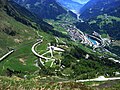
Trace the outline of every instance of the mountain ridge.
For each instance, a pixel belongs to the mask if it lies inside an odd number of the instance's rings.
[[[83,6],[81,10],[80,9],[81,15],[80,17],[84,19],[88,19],[96,17],[98,15],[107,14],[113,16],[111,15],[118,17],[120,16],[119,11],[120,13],[120,7],[119,9],[120,5],[119,2],[120,4],[120,0],[91,0],[84,6]]]
[[[31,1],[29,0],[25,0],[24,2],[17,0],[12,0],[18,3],[20,5],[26,8],[31,12],[37,15],[37,16],[46,19],[44,18],[49,19],[56,19],[56,17],[64,13],[67,14],[67,11],[56,2],[56,0],[50,0],[52,1],[46,0],[35,0]]]

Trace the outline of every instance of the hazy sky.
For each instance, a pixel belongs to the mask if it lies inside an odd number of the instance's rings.
[[[82,4],[83,4],[87,3],[89,0],[71,0]]]

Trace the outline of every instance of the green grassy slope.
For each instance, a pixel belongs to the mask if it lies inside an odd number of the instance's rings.
[[[25,9],[19,6],[16,6],[16,4],[12,2],[8,2],[7,4],[3,5],[0,9],[0,45],[0,56],[2,56],[9,51],[8,48],[11,49],[11,48],[15,49],[15,53],[14,53],[9,57],[2,62],[0,64],[1,70],[0,68],[1,73],[0,73],[1,75],[5,75],[8,73],[6,73],[8,68],[17,72],[17,71],[23,74],[27,74],[35,72],[39,68],[36,68],[34,64],[35,64],[34,60],[37,58],[32,54],[31,48],[32,46],[36,41],[38,37],[37,32],[41,34],[43,36],[50,40],[52,36],[48,34],[46,34],[49,33],[53,34],[52,29],[52,26],[51,26],[35,16]],[[48,31],[47,33],[44,32],[44,31]],[[31,67],[33,68],[30,68]]]
[[[13,18],[8,15],[3,11],[1,11],[0,14],[1,19],[0,22],[0,27],[1,25],[0,30],[0,32],[1,36],[0,34],[1,39],[1,43],[0,44],[2,45],[0,45],[3,50],[4,48],[4,52],[6,48],[7,49],[6,47],[15,47],[15,45],[20,45],[21,43],[25,43],[26,41],[30,42],[30,41],[35,39],[36,34],[33,28],[27,26],[19,22],[18,22]]]

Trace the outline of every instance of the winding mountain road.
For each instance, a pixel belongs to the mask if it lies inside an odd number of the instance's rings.
[[[2,61],[14,52],[16,50],[12,50],[10,51],[0,58],[0,63]]]
[[[119,63],[120,65],[120,60],[116,60],[113,58],[107,58],[110,60],[116,62],[114,63]]]
[[[36,46],[42,43],[44,41],[42,39],[40,40],[32,46],[32,49],[31,49],[34,55],[39,58],[47,60],[52,58],[43,57],[45,56],[38,54],[35,50]]]
[[[84,82],[97,81],[107,81],[116,80],[120,80],[120,77],[118,77],[106,78],[104,76],[100,76],[100,77],[93,79],[80,80],[76,80],[76,82]]]

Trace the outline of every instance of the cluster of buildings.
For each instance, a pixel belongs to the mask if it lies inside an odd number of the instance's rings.
[[[110,44],[112,42],[110,40],[106,38],[102,38],[100,34],[94,31],[91,35],[87,34],[84,33],[75,27],[76,26],[66,24],[62,24],[61,26],[66,29],[68,33],[73,41],[78,41],[82,43],[83,44],[88,45],[94,48],[93,49],[93,50],[100,47],[105,47],[105,46]]]

